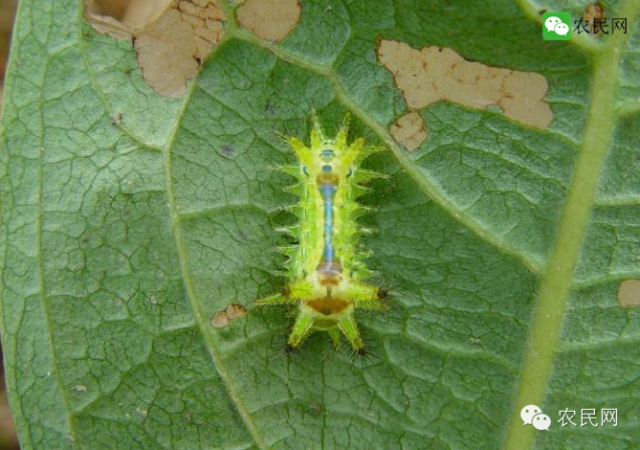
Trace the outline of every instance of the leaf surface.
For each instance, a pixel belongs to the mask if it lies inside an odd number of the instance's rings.
[[[280,44],[267,43],[243,29],[234,21],[235,3],[226,4],[227,32],[183,98],[162,98],[143,82],[131,45],[97,34],[83,21],[80,1],[24,0],[20,4],[7,79],[0,136],[1,173],[2,337],[9,394],[23,449],[396,449],[630,449],[640,440],[639,309],[621,308],[616,299],[620,282],[640,277],[639,64],[638,1],[608,2],[608,17],[627,17],[629,32],[595,40],[583,35],[568,42],[542,40],[540,10],[568,10],[580,17],[581,3],[535,5],[524,2],[302,1],[300,21]],[[283,280],[275,274],[285,262],[273,249],[284,240],[273,229],[291,219],[282,210],[295,199],[283,190],[292,180],[271,168],[296,161],[278,135],[307,137],[310,111],[315,109],[328,130],[336,129],[347,111],[353,116],[352,134],[388,150],[369,158],[365,166],[390,176],[374,182],[362,202],[375,210],[361,220],[380,231],[361,240],[373,252],[366,265],[379,274],[373,281],[392,292],[388,312],[358,318],[375,358],[353,364],[347,354],[334,352],[326,335],[315,333],[298,353],[288,358],[280,352],[292,321],[284,308],[253,309],[254,301],[282,289]],[[506,118],[497,108],[475,109],[441,101],[418,111],[430,130],[428,139],[412,154],[391,139],[389,127],[408,107],[390,72],[376,60],[379,38],[402,41],[418,49],[429,45],[452,48],[465,59],[492,66],[543,74],[550,88],[545,98],[555,117],[547,130],[531,128]],[[618,408],[618,426],[559,426],[559,410],[589,409]],[[549,433],[522,426],[520,408],[536,403],[552,418]],[[244,304],[250,313],[219,329],[209,319],[232,303]]]

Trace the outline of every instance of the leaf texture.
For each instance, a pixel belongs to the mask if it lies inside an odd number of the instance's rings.
[[[435,449],[632,449],[640,439],[640,309],[620,307],[616,297],[621,281],[640,278],[640,213],[639,2],[631,0],[607,3],[610,16],[628,18],[628,32],[601,39],[581,36],[568,42],[542,40],[540,10],[567,10],[579,18],[583,3],[375,1],[301,1],[300,20],[282,42],[275,44],[253,35],[235,22],[236,3],[228,2],[225,35],[182,98],[163,98],[145,84],[130,44],[98,34],[85,22],[79,0],[24,0],[20,3],[7,78],[0,135],[2,341],[9,394],[23,449]],[[349,355],[335,352],[325,334],[315,333],[297,354],[287,357],[281,353],[292,320],[285,307],[253,309],[255,300],[281,290],[284,258],[274,250],[288,241],[275,230],[293,223],[284,210],[296,200],[285,189],[292,179],[272,168],[296,163],[279,135],[307,138],[311,111],[316,109],[327,130],[338,127],[346,111],[353,115],[353,134],[388,149],[369,158],[364,167],[389,175],[372,181],[362,203],[373,211],[361,218],[362,225],[379,230],[360,239],[371,254],[366,265],[377,273],[372,281],[390,291],[389,311],[357,318],[376,358],[352,363]],[[543,74],[550,86],[546,98],[555,118],[546,130],[531,128],[509,119],[496,108],[474,109],[443,101],[417,111],[430,129],[428,138],[411,154],[392,139],[388,129],[408,107],[390,72],[375,57],[380,38],[402,41],[417,49],[427,46],[451,47],[465,59],[492,66]],[[618,408],[618,427],[560,427],[559,409]],[[522,426],[520,407],[537,403],[553,420],[549,433]],[[244,304],[249,313],[217,329],[209,320],[232,303]]]

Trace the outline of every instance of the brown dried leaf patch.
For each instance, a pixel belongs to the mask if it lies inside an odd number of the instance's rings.
[[[381,39],[378,49],[378,59],[393,74],[396,84],[403,92],[405,100],[410,108],[419,109],[439,101],[449,101],[473,108],[483,109],[493,105],[500,106],[507,117],[527,125],[543,129],[547,128],[553,119],[553,114],[549,106],[543,99],[548,87],[546,78],[539,73],[518,71],[489,66],[476,62],[467,61],[451,49],[432,46],[416,49],[402,42]]]
[[[421,116],[415,112],[410,112],[397,119],[395,123],[391,126],[390,131],[393,138],[400,144],[404,146],[407,150],[412,151],[416,150],[428,137],[428,131],[425,123]]]
[[[237,15],[237,19],[242,26],[262,39],[278,42],[285,38],[298,22],[300,18],[301,8],[297,0],[247,0],[243,5],[238,8]]]
[[[186,90],[187,82],[196,76],[202,62],[210,53],[212,49],[224,36],[224,13],[215,0],[181,0],[152,2],[130,0],[127,4],[124,0],[100,1],[96,0],[87,5],[86,12],[87,19],[98,31],[120,39],[132,38],[144,79],[160,94],[168,96],[179,96]],[[158,10],[158,5],[164,6],[162,10]]]
[[[211,320],[211,325],[215,328],[223,328],[227,326],[234,320],[242,317],[246,315],[247,311],[245,307],[241,304],[237,303],[232,303],[222,310],[215,313]]]

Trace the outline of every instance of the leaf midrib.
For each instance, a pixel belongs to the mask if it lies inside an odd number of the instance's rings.
[[[602,167],[613,142],[613,135],[618,118],[616,112],[615,103],[620,60],[628,35],[619,33],[608,39],[604,45],[588,49],[594,55],[589,108],[582,142],[565,206],[562,212],[557,237],[551,251],[551,256],[541,280],[540,289],[536,303],[520,381],[518,385],[515,402],[512,406],[511,419],[505,444],[505,450],[523,450],[533,447],[535,428],[523,426],[519,413],[520,408],[528,404],[543,405],[550,378],[573,280],[573,273],[579,257],[594,201]],[[638,1],[628,0],[623,3],[617,15],[627,18],[630,24],[635,24],[638,14]]]

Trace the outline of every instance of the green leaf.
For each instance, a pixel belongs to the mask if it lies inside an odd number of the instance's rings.
[[[80,0],[22,0],[19,9],[7,77],[0,137],[2,339],[8,390],[23,449],[434,449],[632,449],[640,439],[640,310],[619,306],[616,293],[623,280],[640,278],[640,107],[638,0],[605,1],[606,17],[627,17],[629,31],[602,38],[575,36],[568,42],[541,39],[541,10],[570,11],[575,19],[582,14],[583,3],[375,1],[301,1],[301,20],[280,44],[263,41],[234,22],[235,3],[227,4],[227,32],[183,98],[163,98],[145,84],[130,44],[97,34],[83,19]],[[274,230],[291,219],[281,211],[294,199],[282,189],[291,181],[272,167],[296,161],[278,134],[306,138],[312,108],[330,130],[350,111],[354,133],[389,150],[371,157],[365,165],[390,176],[374,182],[363,203],[376,209],[362,220],[380,231],[361,240],[373,252],[366,265],[378,273],[375,283],[391,291],[389,312],[358,317],[375,358],[353,364],[348,354],[334,352],[326,335],[316,332],[295,356],[280,353],[292,320],[284,308],[253,308],[255,300],[282,289],[282,258],[272,250],[283,240]],[[555,117],[547,130],[535,129],[506,118],[498,109],[471,109],[444,100],[417,111],[429,127],[429,138],[411,154],[390,137],[389,127],[408,107],[391,74],[376,58],[379,39],[402,41],[417,49],[433,45],[453,49],[463,57],[486,65],[542,74],[550,86],[545,98]],[[580,426],[580,409],[617,408],[619,425]],[[552,418],[548,433],[521,424],[520,408],[536,403]],[[244,304],[250,313],[221,328],[211,327],[210,318],[231,303]],[[559,426],[559,410],[577,410],[578,426]]]

